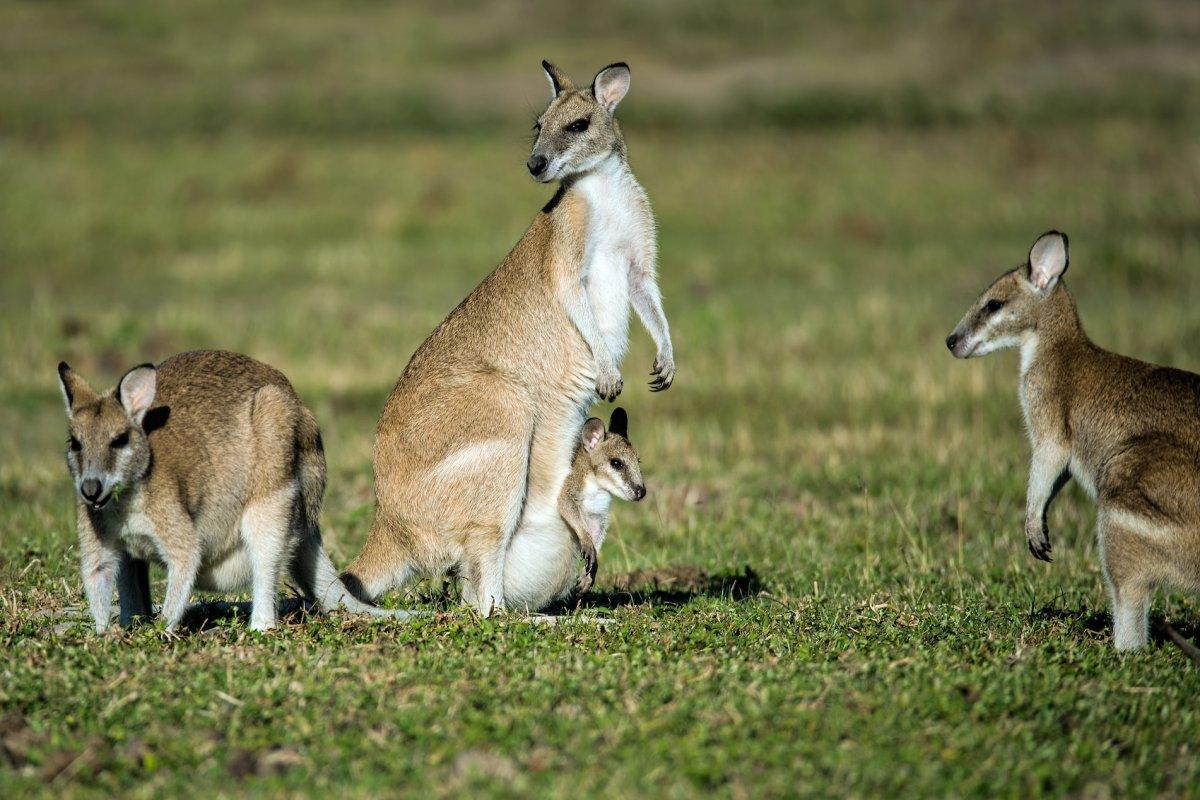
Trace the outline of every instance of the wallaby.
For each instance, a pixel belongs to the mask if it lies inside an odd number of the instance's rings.
[[[214,591],[236,591],[252,586],[251,628],[262,631],[275,625],[278,584],[285,569],[303,593],[327,611],[340,605],[352,611],[377,613],[347,593],[323,548],[318,523],[327,470],[317,422],[279,371],[245,356],[222,351],[192,351],[172,356],[156,367],[147,363],[127,371],[114,390],[100,395],[63,361],[57,369],[71,431],[66,458],[77,492],[77,522],[84,587],[97,632],[106,631],[114,582],[118,588],[121,626],[129,626],[136,616],[149,621],[152,612],[148,567],[150,561],[167,567],[167,588],[162,613],[168,632],[178,627],[194,587]]]
[[[623,388],[618,365],[627,348],[629,305],[638,313],[657,346],[650,387],[654,392],[670,387],[675,374],[672,344],[656,278],[655,224],[646,195],[631,173],[615,111],[630,86],[630,68],[618,63],[600,70],[589,87],[576,88],[558,69],[543,61],[552,89],[551,101],[538,120],[536,141],[527,165],[536,181],[560,181],[559,189],[502,263],[453,311],[416,351],[388,398],[377,429],[374,463],[376,514],[364,548],[342,577],[360,599],[369,600],[420,575],[457,569],[465,583],[464,597],[486,616],[501,608],[536,609],[547,603],[560,576],[556,560],[538,555],[549,542],[556,550],[572,536],[558,512],[558,500],[588,409],[597,396],[613,400]]]
[[[1045,515],[1056,492],[1072,476],[1098,504],[1097,533],[1105,577],[1111,596],[1115,647],[1124,650],[1146,644],[1152,591],[1158,584],[1200,590],[1200,375],[1150,364],[1106,351],[1092,343],[1082,328],[1073,299],[1061,279],[1069,264],[1067,235],[1051,230],[1036,240],[1025,264],[1002,275],[980,296],[945,342],[956,358],[967,358],[1010,347],[1020,347],[1020,399],[1032,448],[1024,529],[1031,553],[1048,562],[1051,547]]]
[[[638,502],[647,495],[641,472],[639,456],[628,437],[628,418],[624,408],[616,408],[611,416],[608,431],[600,419],[591,417],[584,424],[581,441],[574,456],[572,467],[559,498],[559,511],[574,535],[586,566],[577,583],[577,591],[586,591],[593,585],[598,567],[598,555],[607,533],[609,511],[612,497]]]

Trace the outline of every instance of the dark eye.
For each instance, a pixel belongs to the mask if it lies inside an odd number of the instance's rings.
[[[69,438],[69,447],[71,451],[77,453],[81,451],[82,447],[81,443],[73,434]]]
[[[114,449],[120,449],[126,446],[129,442],[129,432],[126,431],[113,438],[110,443],[110,447]]]
[[[531,128],[535,131],[540,131],[541,129],[541,123],[535,121],[535,122]]]
[[[618,471],[624,469],[625,465],[624,461],[618,458],[610,459],[610,466],[614,469]]]
[[[984,306],[985,313],[989,314],[993,314],[999,310],[1005,305],[1005,301],[997,299],[991,299]]]
[[[565,126],[564,131],[572,133],[580,133],[587,130],[590,122],[589,118],[585,117],[574,121]]]

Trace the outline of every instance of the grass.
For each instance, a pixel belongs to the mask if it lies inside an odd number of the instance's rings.
[[[531,36],[508,15],[455,5],[448,21],[413,7],[260,6],[234,24],[221,7],[11,3],[0,19],[0,327],[0,795],[661,795],[1145,796],[1196,792],[1199,673],[1169,641],[1128,656],[1112,651],[1089,502],[1071,486],[1051,513],[1056,562],[1035,563],[1021,536],[1027,449],[1015,393],[1016,355],[955,363],[940,343],[975,294],[1051,226],[1072,235],[1071,285],[1092,338],[1121,353],[1200,369],[1200,169],[1194,64],[1180,56],[1199,23],[1187,4],[1031,4],[1023,14],[936,3],[915,14],[885,3],[852,4],[838,16],[774,6],[764,21],[716,1],[697,10],[623,5],[601,20],[546,15],[547,36]],[[412,625],[302,616],[269,636],[251,635],[240,618],[173,641],[148,628],[99,639],[65,613],[82,602],[54,364],[64,357],[96,383],[111,384],[127,366],[194,346],[250,352],[287,372],[322,424],[331,468],[323,524],[336,562],[352,558],[370,523],[370,439],[385,396],[413,349],[519,236],[548,193],[523,176],[525,114],[544,98],[537,59],[558,52],[574,74],[623,57],[635,65],[635,88],[622,108],[634,166],[659,216],[662,280],[681,373],[670,392],[651,396],[637,380],[653,359],[646,335],[634,330],[623,397],[651,488],[646,503],[618,506],[596,593],[583,600],[618,621],[605,629],[574,621],[552,628],[473,617],[433,585],[388,602],[439,612]],[[1160,594],[1153,615],[1200,639],[1200,605],[1189,595]],[[765,69],[776,92],[749,92]]]

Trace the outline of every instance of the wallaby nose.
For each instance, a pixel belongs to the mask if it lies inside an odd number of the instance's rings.
[[[634,488],[634,500],[639,501],[643,499],[646,495],[646,489],[644,485],[639,485]]]
[[[955,333],[951,333],[947,338],[945,342],[948,349],[953,351],[955,347],[959,340],[959,336]]]
[[[548,162],[545,156],[541,155],[532,155],[527,162],[527,166],[532,176],[536,177],[540,175],[545,171]]]
[[[99,499],[102,488],[100,481],[94,478],[90,478],[83,481],[80,489],[81,493],[86,500],[93,502]]]

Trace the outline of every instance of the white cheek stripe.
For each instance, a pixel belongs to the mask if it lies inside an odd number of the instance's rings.
[[[976,356],[984,355],[1002,349],[1015,347],[1021,344],[1021,337],[1010,333],[993,339],[993,331],[1003,323],[1012,322],[1016,318],[1010,311],[1006,312],[994,315],[982,326],[968,337],[968,352]]]

